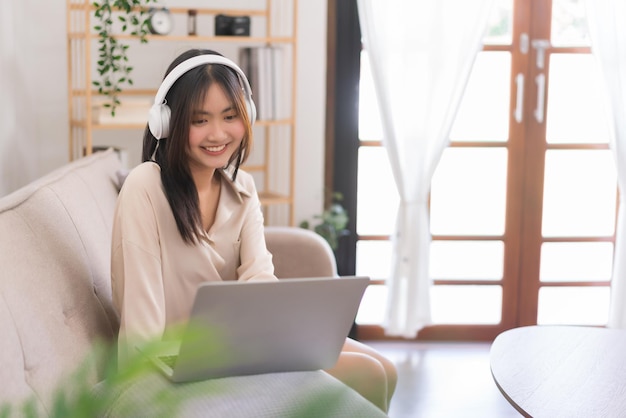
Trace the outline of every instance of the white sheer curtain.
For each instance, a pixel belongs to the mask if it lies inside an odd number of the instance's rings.
[[[382,120],[385,145],[400,198],[395,231],[393,238],[393,260],[388,285],[388,296],[384,327],[387,334],[413,338],[420,329],[431,322],[430,299],[429,258],[431,240],[428,207],[428,199],[431,179],[444,149],[448,143],[449,132],[476,55],[479,50],[493,0],[358,0],[358,10],[364,44],[369,54],[371,70]]]
[[[626,0],[586,0],[586,6],[587,16],[592,46],[592,51],[598,61],[606,89],[611,126],[611,146],[616,161],[620,194],[620,199],[617,226],[609,321],[608,326],[618,328],[626,328],[626,163],[626,26],[624,22],[626,18]]]

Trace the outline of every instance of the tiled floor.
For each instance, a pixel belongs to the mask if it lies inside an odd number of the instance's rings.
[[[489,360],[490,343],[438,343],[363,341],[384,354],[396,364],[399,373],[398,386],[389,413],[390,418],[462,418],[469,417],[492,418],[516,418],[521,416],[503,397],[496,386],[490,373]]]

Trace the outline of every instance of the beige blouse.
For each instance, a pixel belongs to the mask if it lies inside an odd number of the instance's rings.
[[[183,241],[163,189],[160,174],[160,168],[155,162],[145,162],[132,170],[126,179],[118,197],[114,218],[112,243],[111,280],[114,305],[120,317],[119,344],[121,362],[126,357],[122,347],[130,338],[142,341],[161,337],[167,327],[183,322],[188,318],[198,284],[205,281],[220,280],[275,280],[271,254],[266,249],[263,216],[252,176],[240,169],[236,182],[232,181],[229,174],[222,171],[222,189],[214,223],[200,244],[188,244]]]

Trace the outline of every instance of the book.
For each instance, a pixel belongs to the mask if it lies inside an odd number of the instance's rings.
[[[291,80],[290,67],[287,60],[288,54],[283,46],[262,46],[260,47],[249,47],[241,48],[239,52],[239,60],[242,71],[247,75],[252,91],[253,97],[257,110],[258,119],[267,121],[285,119],[290,116],[290,100],[289,95],[290,89],[289,80]]]

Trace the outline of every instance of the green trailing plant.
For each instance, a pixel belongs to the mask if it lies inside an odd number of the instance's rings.
[[[347,212],[341,203],[343,196],[340,192],[334,192],[332,196],[332,203],[319,215],[315,215],[314,218],[320,220],[312,229],[325,239],[329,244],[333,251],[338,250],[339,241],[340,237],[348,233],[346,227],[348,223],[349,219]],[[300,223],[300,227],[306,229],[310,229],[311,225],[309,221],[305,220]]]
[[[156,3],[157,0],[101,0],[93,3],[95,18],[97,22],[94,26],[94,30],[98,33],[98,52],[97,69],[100,79],[92,81],[99,93],[107,97],[104,107],[109,108],[114,117],[116,108],[120,104],[119,95],[125,85],[134,85],[131,76],[133,68],[130,64],[127,54],[128,44],[119,40],[115,34],[128,34],[138,37],[141,43],[147,43],[147,35],[149,31],[149,18],[148,7],[149,3]],[[114,28],[115,21],[120,25],[120,29]]]

